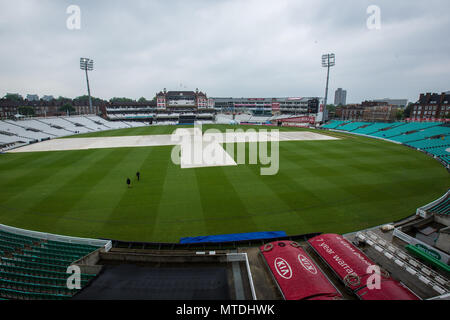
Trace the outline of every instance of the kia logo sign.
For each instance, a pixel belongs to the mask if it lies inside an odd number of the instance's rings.
[[[300,254],[298,255],[298,259],[300,263],[306,270],[315,275],[316,273],[317,275],[317,270],[313,263],[306,257]]]
[[[292,277],[292,270],[289,264],[283,259],[278,257],[278,258],[275,259],[274,264],[276,270],[279,275],[283,278],[288,280],[289,279]]]

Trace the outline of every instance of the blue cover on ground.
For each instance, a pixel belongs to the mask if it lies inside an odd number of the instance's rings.
[[[249,240],[264,239],[284,237],[288,235],[283,231],[275,231],[271,232],[260,232],[244,233],[234,234],[214,235],[206,236],[190,237],[186,237],[180,238],[180,244],[201,243],[210,243],[227,242]]]

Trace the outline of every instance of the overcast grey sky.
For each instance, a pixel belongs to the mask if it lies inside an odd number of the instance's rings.
[[[450,0],[397,0],[393,1],[337,0],[302,1],[298,0],[202,0],[126,1],[104,0],[74,1],[50,0],[0,0],[0,94],[13,93],[75,97],[86,93],[85,75],[79,68],[79,58],[86,56],[95,60],[95,69],[90,75],[92,95],[107,99],[114,96],[141,97],[151,98],[163,88],[192,90],[199,88],[210,96],[249,97],[324,96],[326,71],[321,65],[321,55],[330,52],[336,53],[336,65],[331,72],[329,101],[334,99],[334,90],[339,87],[348,90],[347,103],[360,102],[365,99],[386,98],[407,98],[411,101],[416,101],[420,92],[440,92],[450,90],[450,17]],[[70,15],[65,11],[69,5],[78,5],[81,10],[81,29],[69,30],[65,24]],[[381,30],[370,30],[365,23],[370,16],[366,11],[369,5],[378,5],[381,11]]]

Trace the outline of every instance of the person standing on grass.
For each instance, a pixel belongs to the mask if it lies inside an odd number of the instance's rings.
[[[130,187],[131,182],[130,178],[127,178],[126,182],[128,186],[129,189]]]
[[[138,181],[140,180],[140,173],[139,170],[136,174]]]

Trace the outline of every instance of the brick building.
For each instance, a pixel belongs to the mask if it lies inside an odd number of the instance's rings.
[[[397,120],[397,115],[399,108],[400,107],[389,105],[377,105],[379,106],[368,107],[364,107],[363,118],[364,121],[373,122],[389,122]]]
[[[4,119],[13,117],[20,113],[21,107],[32,107],[35,116],[40,117],[44,117],[66,115],[66,112],[59,110],[63,105],[67,103],[71,104],[75,110],[72,114],[89,114],[89,103],[87,99],[86,101],[80,100],[62,99],[45,101],[41,99],[36,101],[24,100],[18,100],[0,99],[0,118]],[[106,105],[107,101],[93,101],[93,112],[98,115],[101,111],[101,106]]]
[[[397,113],[399,109],[397,106],[387,105],[380,102],[366,101],[361,104],[348,105],[336,108],[335,117],[336,119],[358,121],[376,121],[383,122],[396,121]]]
[[[429,121],[445,119],[450,119],[450,92],[442,93],[441,94],[433,93],[420,94],[419,100],[412,107],[410,118],[413,120],[429,120]]]
[[[364,107],[358,104],[350,104],[345,106],[337,107],[335,113],[335,118],[345,120],[361,120],[363,119]]]

